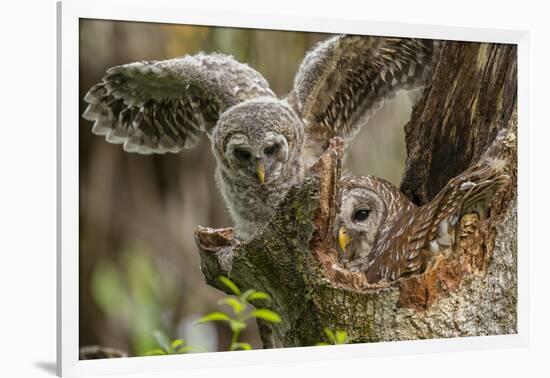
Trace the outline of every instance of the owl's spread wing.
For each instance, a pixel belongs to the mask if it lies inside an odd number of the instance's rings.
[[[422,87],[431,80],[440,48],[440,42],[431,40],[354,36],[345,35],[333,37],[319,44],[306,55],[295,77],[294,88],[288,98],[305,121],[309,138],[314,143],[325,145],[332,137],[337,136],[350,140],[367,121],[372,114],[382,105],[383,101],[393,97],[400,89],[412,89]]]
[[[373,283],[384,281],[393,281],[398,278],[416,273],[421,273],[426,267],[430,252],[430,241],[437,239],[438,227],[434,220],[434,209],[427,209],[418,208],[405,214],[396,223],[389,232],[387,238],[377,245],[367,261],[359,262],[365,272],[368,282]],[[450,238],[441,241],[450,244]]]
[[[430,203],[405,214],[395,225],[388,234],[386,239],[377,246],[369,257],[369,261],[362,262],[368,282],[393,281],[398,278],[414,274],[420,274],[426,269],[432,257],[449,249],[454,245],[456,225],[462,215],[472,210],[482,214],[486,210],[494,194],[502,185],[508,181],[508,176],[503,173],[505,162],[497,158],[488,157],[481,160],[458,176],[450,180],[447,184]]]
[[[263,96],[274,96],[267,82],[258,72],[246,65],[238,62],[230,56],[219,54],[200,54],[162,61],[138,62],[110,68],[101,82],[91,88],[84,99],[89,105],[82,117],[95,122],[91,132],[105,136],[108,142],[122,144],[125,151],[146,154],[155,153],[178,152],[195,144],[201,132],[211,133],[221,113],[227,108],[247,99]]]

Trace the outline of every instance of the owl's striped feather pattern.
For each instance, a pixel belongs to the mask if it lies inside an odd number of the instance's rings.
[[[508,176],[503,173],[504,161],[496,158],[485,158],[480,161],[449,182],[431,202],[421,207],[417,207],[404,211],[378,239],[371,252],[363,258],[350,262],[351,269],[364,272],[369,283],[388,282],[414,274],[420,274],[427,268],[433,256],[449,252],[455,242],[455,232],[461,216],[469,211],[485,211],[497,189],[507,182]]]
[[[85,97],[85,101],[90,103],[82,117],[95,122],[91,132],[105,136],[107,141],[112,143],[123,144],[124,150],[143,154],[172,152],[177,153],[183,148],[193,147],[202,132],[210,133],[216,124],[221,113],[229,107],[251,98],[263,96],[273,97],[274,95],[265,79],[257,72],[248,66],[238,62],[230,56],[221,54],[200,54],[162,61],[138,62],[110,68],[100,83],[92,87]]]
[[[335,136],[339,136],[349,141],[385,101],[395,96],[400,89],[410,90],[423,87],[431,81],[439,54],[441,42],[430,40],[341,35],[331,38],[321,43],[307,54],[295,78],[294,89],[289,98],[295,105],[306,124],[311,141],[320,145]]]

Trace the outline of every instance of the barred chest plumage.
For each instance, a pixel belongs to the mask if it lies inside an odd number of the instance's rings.
[[[302,182],[305,174],[302,164],[295,163],[289,165],[290,170],[278,177],[261,185],[257,183],[244,181],[239,178],[229,174],[219,167],[216,170],[216,182],[227,206],[228,211],[235,222],[235,228],[236,236],[243,240],[249,239],[255,234],[263,229],[273,216],[278,205],[285,197],[289,190],[294,186]]]

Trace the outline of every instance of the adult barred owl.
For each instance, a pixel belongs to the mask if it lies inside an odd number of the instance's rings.
[[[105,137],[108,142],[122,144],[125,151],[144,154],[176,152],[192,147],[203,132],[210,138],[217,165],[215,175],[217,184],[235,223],[237,236],[246,239],[262,228],[290,187],[302,181],[306,171],[327,147],[332,137],[339,136],[349,141],[382,103],[402,89],[414,89],[426,85],[432,76],[439,49],[439,42],[430,40],[408,39],[340,35],[320,43],[306,55],[295,77],[293,90],[285,98],[277,98],[262,75],[247,65],[238,62],[230,56],[216,53],[188,56],[162,61],[137,62],[108,69],[101,82],[92,87],[84,98],[89,105],[82,117],[94,122],[92,132]]]
[[[364,272],[369,283],[390,282],[400,278],[424,272],[438,254],[448,255],[452,250],[459,221],[463,214],[470,212],[476,212],[484,217],[495,192],[509,179],[505,172],[505,161],[487,152],[482,159],[462,173],[450,180],[442,190],[428,203],[419,207],[414,204],[393,185],[385,180],[371,176],[355,176],[343,178],[341,182],[341,202],[338,215],[338,229],[336,237],[340,250],[349,261],[349,270]]]

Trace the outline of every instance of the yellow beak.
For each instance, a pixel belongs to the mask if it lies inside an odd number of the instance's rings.
[[[339,230],[338,235],[338,239],[339,245],[343,253],[344,252],[345,253],[348,246],[352,239],[348,236],[347,231],[344,227],[340,227]]]
[[[256,171],[260,184],[263,184],[265,180],[265,168],[263,160],[259,159],[256,163]]]

